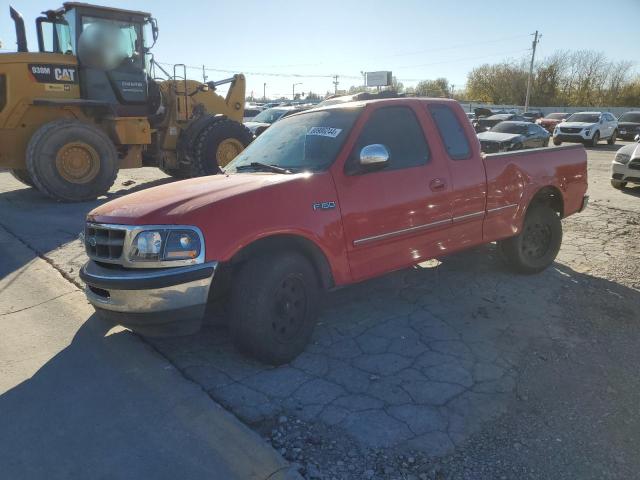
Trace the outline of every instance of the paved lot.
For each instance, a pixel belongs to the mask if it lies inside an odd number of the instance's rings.
[[[555,267],[537,276],[516,276],[502,267],[490,245],[329,294],[311,347],[291,365],[271,369],[242,357],[233,350],[224,329],[215,325],[225,318],[224,312],[211,312],[211,322],[196,336],[152,341],[155,347],[187,376],[200,384],[210,395],[273,442],[289,460],[298,461],[309,478],[405,478],[409,475],[444,478],[632,478],[640,469],[640,417],[635,400],[640,392],[637,375],[639,329],[637,322],[640,299],[640,187],[620,192],[610,188],[607,171],[615,149],[603,145],[589,152],[591,209],[564,221],[565,239]],[[0,173],[0,223],[40,253],[73,282],[84,257],[76,237],[82,226],[82,217],[93,205],[54,205]],[[122,173],[112,195],[168,180],[152,168]]]

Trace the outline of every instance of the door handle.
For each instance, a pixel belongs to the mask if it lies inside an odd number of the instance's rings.
[[[443,190],[446,186],[446,185],[445,181],[439,178],[434,178],[430,183],[430,189],[433,191],[438,191]]]

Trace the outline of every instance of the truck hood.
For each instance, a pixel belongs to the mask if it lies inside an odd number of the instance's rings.
[[[309,174],[277,174],[265,172],[253,172],[227,175],[221,174],[184,180],[150,188],[121,197],[106,203],[89,212],[87,220],[92,222],[129,225],[170,224],[181,224],[180,219],[202,208],[227,199],[265,188],[306,178]]]
[[[518,134],[505,133],[497,132],[486,131],[488,132],[482,132],[477,135],[479,140],[484,141],[493,141],[498,142],[509,141],[514,140],[522,136]]]

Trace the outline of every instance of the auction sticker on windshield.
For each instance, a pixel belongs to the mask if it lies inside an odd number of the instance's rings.
[[[311,135],[328,137],[335,138],[341,133],[342,129],[329,127],[311,127],[307,133],[307,135]]]

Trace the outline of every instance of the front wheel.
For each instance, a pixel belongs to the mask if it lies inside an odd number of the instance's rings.
[[[526,215],[521,232],[516,236],[498,242],[499,251],[506,262],[510,267],[519,272],[528,274],[540,272],[553,263],[559,251],[562,240],[562,224],[559,216],[553,209],[546,205],[533,205]]]
[[[596,147],[600,139],[600,135],[599,132],[596,131],[593,136],[590,142],[590,146],[592,147]]]
[[[612,187],[616,189],[621,190],[625,188],[627,184],[627,182],[612,179],[611,182]]]
[[[232,315],[230,323],[231,334],[235,344],[239,349],[267,364],[280,365],[291,361],[301,353],[309,342],[316,322],[320,293],[320,289],[316,271],[305,257],[297,253],[282,253],[274,255],[266,255],[250,259],[243,265],[234,281],[231,297],[231,307]]]
[[[608,145],[614,145],[616,142],[618,134],[617,130],[614,130],[613,134],[612,135],[607,141]]]
[[[553,144],[556,146],[558,146],[562,145],[562,141],[558,140],[554,138],[553,140]]]
[[[248,128],[238,122],[226,118],[210,122],[198,135],[193,145],[193,162],[191,166],[191,176],[201,176],[217,174],[252,142],[253,136]]]

